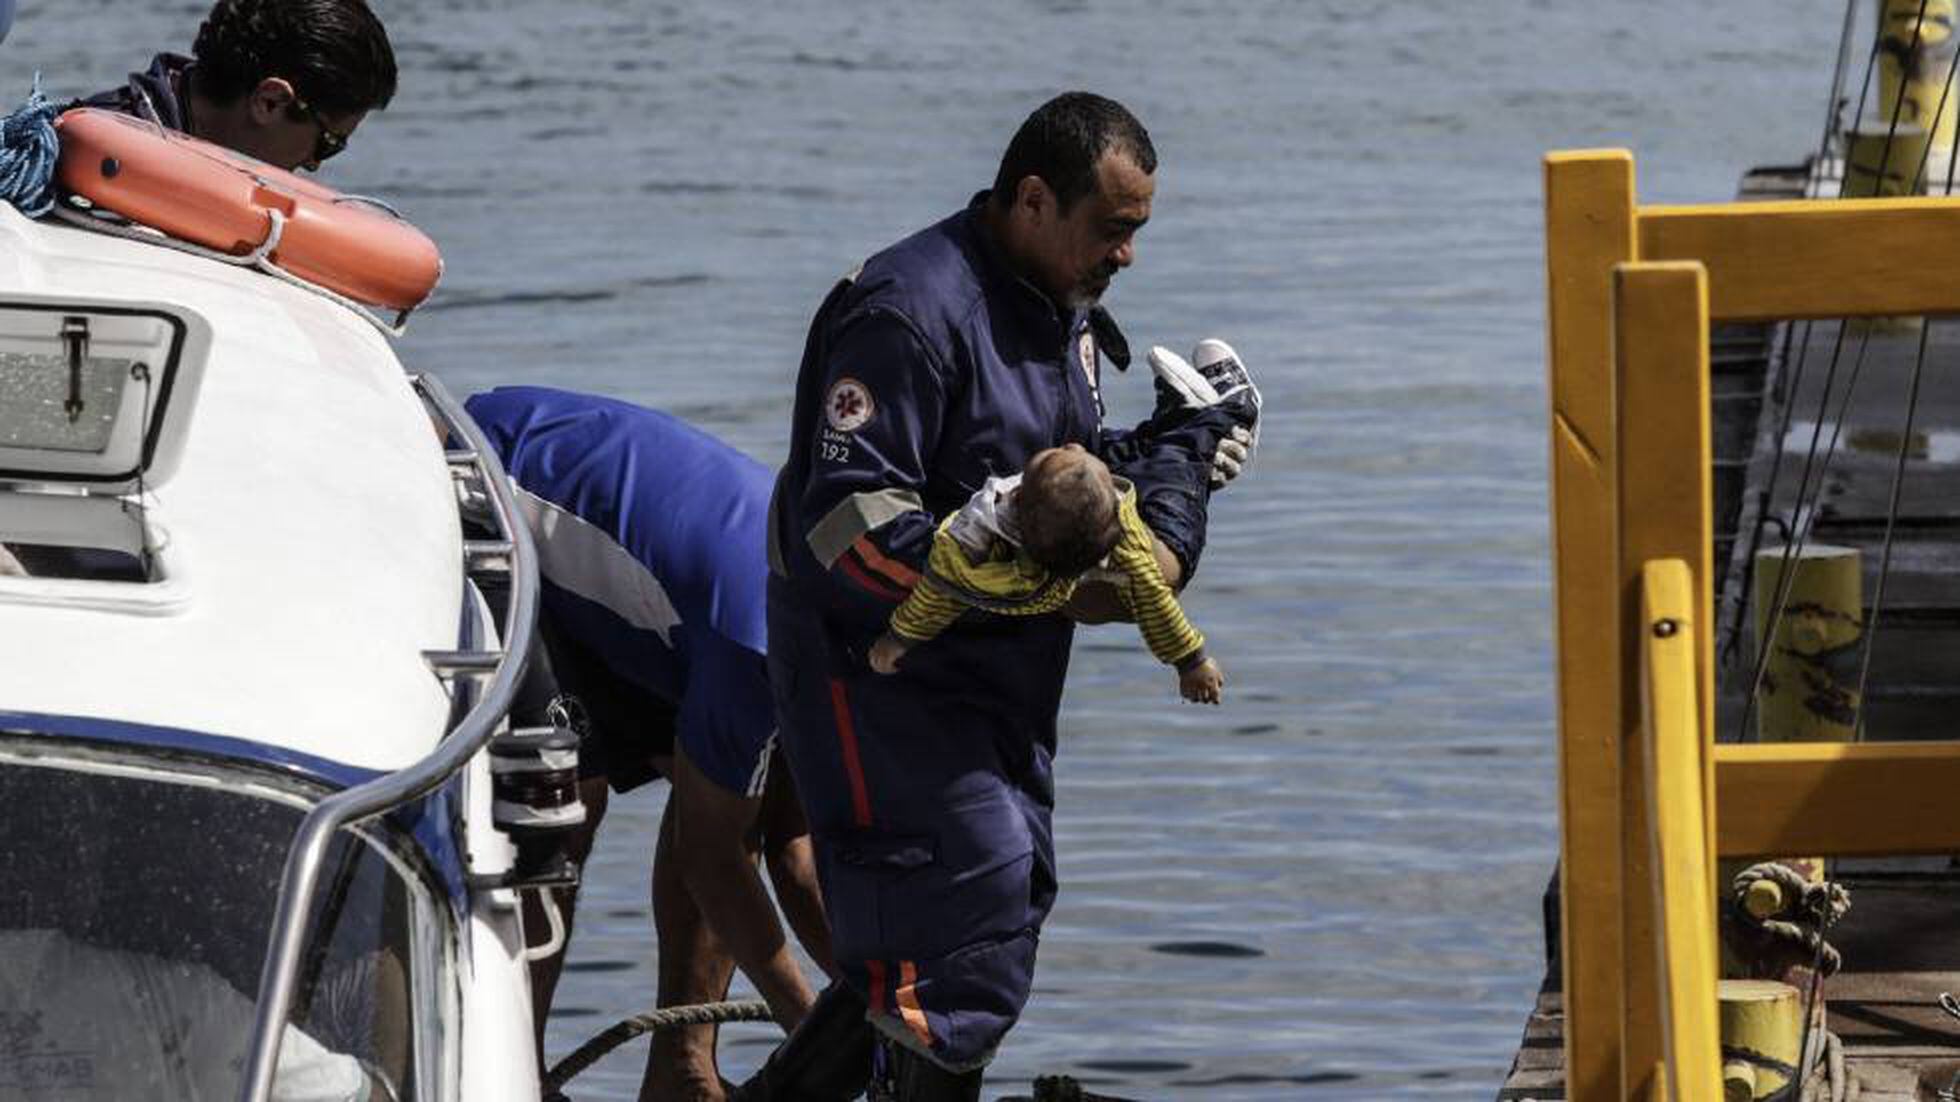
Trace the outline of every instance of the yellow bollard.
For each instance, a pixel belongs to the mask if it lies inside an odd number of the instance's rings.
[[[1782,584],[1785,548],[1768,548],[1757,553],[1754,576],[1757,647],[1766,664],[1756,704],[1758,742],[1852,742],[1859,705],[1857,679],[1862,635],[1862,578],[1859,552],[1853,548],[1809,544],[1790,561],[1793,576],[1778,624],[1770,625]]]
[[[1957,98],[1946,88],[1960,40],[1955,37],[1955,0],[1885,0],[1880,11],[1879,98],[1868,125],[1889,126],[1896,115],[1898,124],[1920,127],[1928,136],[1943,170],[1946,154],[1954,145]]]
[[[1789,984],[1764,980],[1723,980],[1718,983],[1719,1014],[1723,1061],[1724,1102],[1744,1102],[1781,1096],[1793,1077],[1782,1069],[1794,1068],[1800,1058],[1802,1009],[1799,991]]]
[[[1848,150],[1842,198],[1896,197],[1921,194],[1929,187],[1928,181],[1937,178],[1943,188],[1947,161],[1946,155],[1935,157],[1929,153],[1928,132],[1920,126],[1901,123],[1895,133],[1886,123],[1869,121],[1847,133]]]
[[[1746,891],[1742,904],[1745,910],[1757,920],[1767,919],[1781,912],[1787,905],[1786,893],[1780,884],[1772,880],[1765,879],[1755,881]]]
[[[1860,553],[1855,548],[1808,544],[1790,563],[1794,576],[1775,630],[1769,632],[1768,618],[1776,609],[1786,549],[1778,547],[1760,550],[1755,561],[1753,595],[1757,653],[1769,655],[1756,701],[1756,739],[1763,742],[1848,742],[1854,739],[1859,698],[1856,683],[1862,635],[1862,582]],[[1779,886],[1766,880],[1755,883],[1742,905],[1759,919],[1778,913],[1788,905]],[[1826,873],[1824,858],[1783,856],[1776,859],[1812,882],[1822,882]],[[1721,969],[1726,976],[1763,975],[1763,963],[1739,958],[1725,942]],[[1729,858],[1718,863],[1718,880],[1725,888],[1752,860]],[[1791,969],[1782,979],[1801,980],[1808,976],[1808,969]]]
[[[1929,132],[1919,125],[1901,122],[1895,130],[1882,120],[1868,120],[1862,128],[1849,131],[1842,197],[1847,198],[1894,197],[1944,191],[1948,158],[1944,152],[1930,153]],[[1917,335],[1923,325],[1923,317],[1909,315],[1870,318],[1854,324],[1870,335]]]

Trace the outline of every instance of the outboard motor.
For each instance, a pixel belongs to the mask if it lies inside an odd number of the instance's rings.
[[[576,883],[578,871],[567,845],[587,816],[578,791],[578,735],[562,726],[513,729],[492,739],[488,746],[493,781],[493,824],[512,838],[517,853],[510,870],[498,878],[497,887],[518,888],[569,886]]]

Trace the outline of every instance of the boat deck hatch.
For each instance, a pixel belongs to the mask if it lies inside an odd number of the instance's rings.
[[[207,325],[178,308],[78,301],[0,299],[0,481],[75,484],[109,492],[126,492],[167,478],[179,453],[204,353],[209,345]]]
[[[0,300],[0,576],[127,582],[159,582],[155,534],[146,523],[144,492],[170,478],[182,450],[211,335],[206,322],[174,305],[25,297]]]

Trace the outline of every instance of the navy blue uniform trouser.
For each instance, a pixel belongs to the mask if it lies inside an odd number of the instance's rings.
[[[984,676],[961,675],[954,662],[925,664],[921,675],[882,676],[832,654],[823,628],[791,598],[787,583],[772,577],[769,604],[771,678],[780,720],[780,736],[811,825],[835,955],[849,985],[864,996],[874,1021],[885,1031],[955,1072],[984,1065],[1016,1020],[1030,993],[1039,931],[1057,893],[1051,819],[1053,804],[1051,749],[1033,734],[1044,725],[1000,707]],[[1057,691],[1065,671],[1069,636],[1066,630],[1038,634],[1033,647],[1059,653],[1013,655],[1052,676]],[[921,657],[945,639],[916,651]]]

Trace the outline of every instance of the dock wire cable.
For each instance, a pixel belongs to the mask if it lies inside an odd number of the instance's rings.
[[[1737,598],[1735,619],[1726,653],[1732,655],[1739,649],[1752,594],[1755,565],[1753,549],[1760,546],[1762,527],[1769,518],[1785,455],[1789,426],[1809,358],[1814,319],[1804,319],[1801,337],[1792,338],[1793,326],[1785,326],[1784,362],[1788,362],[1788,345],[1794,341],[1797,353],[1795,366],[1778,385],[1787,387],[1769,474],[1751,541],[1751,550]],[[1806,186],[1807,193],[1823,186],[1823,167],[1830,155],[1833,139],[1842,131],[1841,98],[1858,0],[1847,0],[1845,20],[1840,35],[1839,58],[1823,133],[1811,174],[1816,184]],[[1882,40],[1875,35],[1861,77],[1853,121],[1863,117]],[[1818,425],[1822,425],[1843,342],[1845,321],[1841,320],[1823,395],[1819,402]],[[1818,437],[1814,433],[1788,530],[1796,521],[1809,487],[1809,471]],[[1760,654],[1742,724],[1742,735],[1745,739],[1756,693],[1760,690],[1764,657]],[[1837,197],[1842,199],[1849,173],[1849,147],[1847,142]],[[1788,581],[1792,545],[1786,534],[1781,581]],[[1780,587],[1775,611],[1768,621],[1772,628],[1781,617],[1787,594]],[[1882,162],[1889,159],[1890,134]]]
[[[1830,394],[1851,319],[1841,319],[1823,392],[1819,400],[1819,411],[1792,512],[1791,527],[1796,530],[1797,539],[1786,543],[1780,567],[1776,597],[1767,620],[1766,643],[1785,614],[1795,578],[1792,564],[1806,546],[1817,509],[1813,504],[1809,523],[1802,523],[1805,502],[1813,492],[1810,476],[1816,456],[1816,445],[1821,434]],[[1861,324],[1856,362],[1825,457],[1823,470],[1819,472],[1813,491],[1821,498],[1825,479],[1869,343],[1870,324]],[[1765,645],[1758,654],[1738,734],[1746,735],[1768,667],[1768,649]],[[1877,177],[1882,180],[1896,136],[1906,94],[1906,83],[1903,78],[1891,109],[1886,136],[1876,170]],[[1884,36],[1876,36],[1868,59],[1854,120],[1862,118]],[[1929,0],[1920,0],[1907,56],[1917,50]],[[1850,175],[1850,150],[1847,144],[1844,170],[1840,178],[1839,196],[1842,200]],[[1779,440],[1777,458],[1780,466],[1782,444]],[[1791,405],[1796,400],[1793,387]],[[1772,468],[1772,486],[1776,471]]]
[[[1809,1080],[1810,1040],[1813,1032],[1822,1032],[1828,1037],[1828,1012],[1823,1026],[1813,1030],[1816,1001],[1821,993],[1823,960],[1827,946],[1826,936],[1836,917],[1828,893],[1819,892],[1812,905],[1813,915],[1817,924],[1817,936],[1809,974],[1806,978],[1803,1005],[1797,1073],[1793,1078],[1799,1097],[1803,1092],[1803,1085]]]
[[[1918,347],[1908,391],[1904,425],[1899,444],[1890,491],[1880,562],[1871,608],[1866,620],[1858,686],[1854,741],[1864,741],[1868,713],[1865,696],[1894,545],[1897,519],[1922,380],[1935,319],[1928,317],[1922,320]],[[1960,160],[1960,145],[1956,145],[1949,155],[1945,187],[1950,194]],[[1949,84],[1960,67],[1960,52],[1956,52],[1948,78]]]
[[[1842,129],[1842,110],[1845,105],[1843,97],[1859,0],[1847,0],[1833,72],[1833,81],[1827,104],[1823,135],[1819,148],[1820,158],[1812,167],[1808,182],[1821,187],[1823,168],[1833,140]],[[1877,53],[1876,39],[1861,88],[1861,98]]]
[[[1816,509],[1810,509],[1811,523],[1796,523],[1805,516],[1802,504],[1812,491],[1810,478],[1819,438],[1826,423],[1831,424],[1831,433],[1823,454],[1822,465],[1816,471],[1815,492],[1821,496],[1867,356],[1868,342],[1860,340],[1835,416],[1827,416],[1828,402],[1844,339],[1844,330],[1851,322],[1846,320],[1841,323],[1824,394],[1820,399],[1818,419],[1806,459],[1791,524],[1785,528],[1786,542],[1777,591],[1765,635],[1767,642],[1785,613],[1794,582],[1793,560],[1801,555],[1808,544]],[[1747,732],[1767,669],[1768,652],[1766,647],[1757,657],[1750,693],[1745,702],[1740,730]]]

